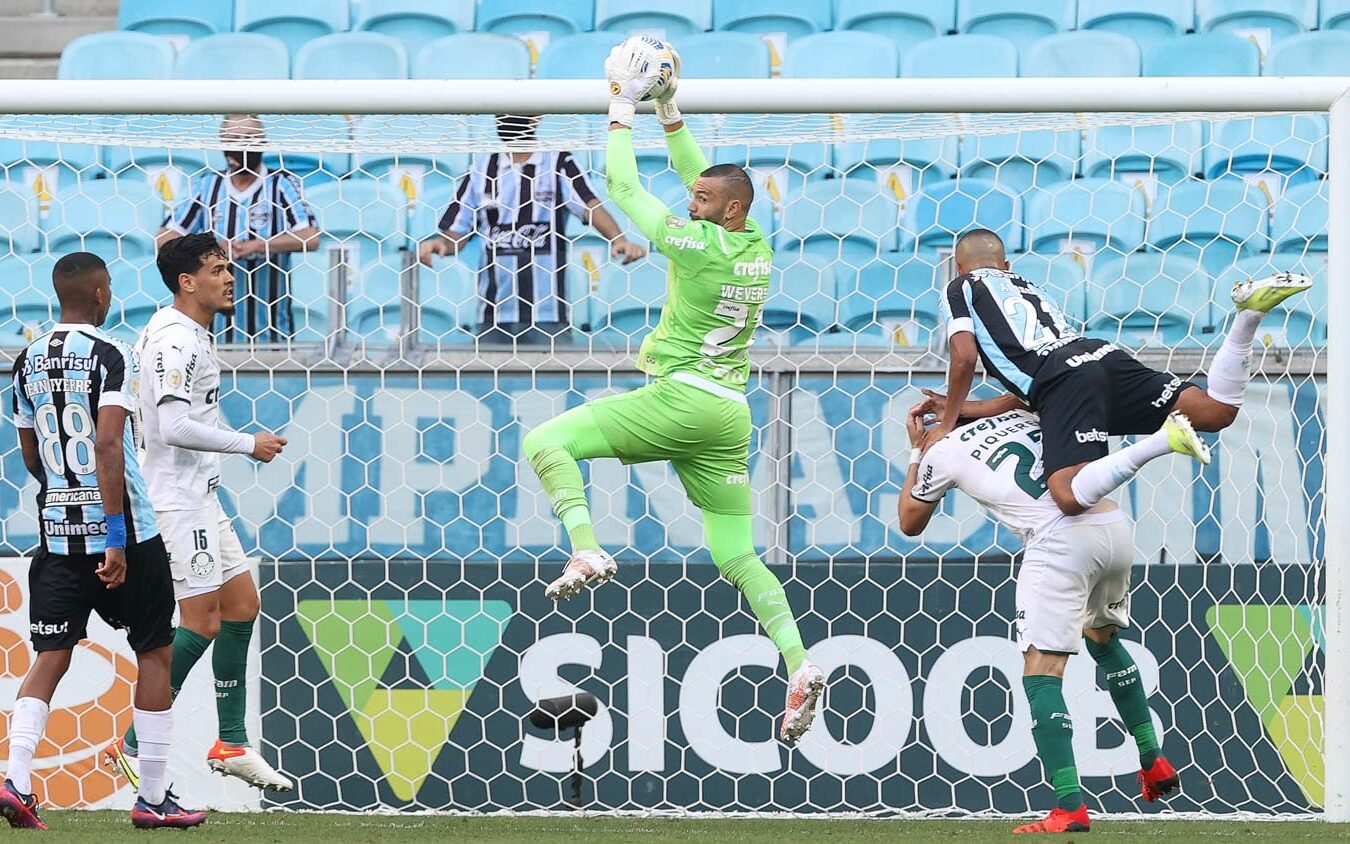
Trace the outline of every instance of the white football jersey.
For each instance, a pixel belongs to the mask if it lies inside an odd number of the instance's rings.
[[[171,305],[155,312],[135,345],[143,368],[138,411],[142,430],[141,461],[152,505],[156,511],[192,510],[207,507],[213,502],[219,482],[221,454],[172,446],[166,443],[160,429],[157,408],[165,402],[179,401],[187,403],[189,419],[214,428],[220,427],[220,365],[208,330]]]
[[[948,489],[956,487],[984,506],[997,520],[1012,530],[1024,543],[1065,517],[1046,487],[1042,462],[1041,431],[1038,416],[1026,411],[1017,410],[967,424],[954,430],[925,454],[918,468],[918,477],[911,494],[919,500],[929,503],[938,502]]]

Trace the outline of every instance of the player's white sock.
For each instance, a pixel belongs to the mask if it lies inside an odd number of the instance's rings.
[[[1172,452],[1166,430],[1161,429],[1135,443],[1089,463],[1083,467],[1071,481],[1071,488],[1076,501],[1084,508],[1091,507],[1134,476],[1147,462]]]
[[[1213,360],[1207,374],[1208,382],[1207,392],[1216,401],[1236,407],[1243,405],[1245,389],[1250,378],[1250,360],[1255,336],[1264,313],[1253,310],[1239,310],[1234,315],[1233,322]]]
[[[10,720],[9,736],[10,748],[7,775],[19,792],[26,795],[32,793],[31,776],[32,762],[37,745],[45,729],[49,713],[49,704],[35,697],[23,697],[16,700]]]
[[[172,739],[173,727],[172,710],[158,711],[148,711],[139,709],[134,709],[134,723],[137,735],[140,783],[139,796],[151,805],[159,805],[165,799],[166,787],[166,773]]]

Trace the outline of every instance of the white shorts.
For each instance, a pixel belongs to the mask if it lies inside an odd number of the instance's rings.
[[[156,511],[156,516],[170,558],[175,597],[179,600],[218,591],[225,582],[249,571],[249,562],[231,522],[217,502],[205,508],[196,510]]]
[[[1086,514],[1064,520],[1034,540],[1026,550],[1017,578],[1015,628],[1019,647],[1024,653],[1031,647],[1046,653],[1078,653],[1084,629],[1108,626],[1128,627],[1130,576],[1134,556],[1133,523],[1122,511]]]

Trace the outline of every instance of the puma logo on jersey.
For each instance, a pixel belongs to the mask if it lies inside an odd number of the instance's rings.
[[[668,234],[664,239],[665,244],[677,249],[701,251],[707,249],[707,243],[697,238],[690,236],[675,237]]]
[[[759,277],[769,275],[772,269],[771,262],[762,255],[751,261],[738,261],[733,264],[733,276],[739,276]]]

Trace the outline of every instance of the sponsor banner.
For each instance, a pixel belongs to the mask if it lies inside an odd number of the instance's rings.
[[[1028,707],[1020,687],[1022,657],[1011,639],[1015,568],[1006,557],[969,564],[800,564],[780,571],[813,657],[831,677],[822,717],[795,751],[774,740],[785,694],[783,670],[775,647],[760,634],[740,595],[710,565],[622,564],[617,581],[557,607],[541,594],[554,569],[523,563],[375,562],[277,566],[266,574],[264,590],[265,737],[299,788],[278,804],[293,808],[514,810],[561,807],[569,794],[574,742],[523,723],[536,700],[584,690],[599,698],[599,712],[582,732],[583,804],[592,808],[769,811],[1042,811],[1053,797],[1035,758]],[[1182,790],[1166,807],[1178,811],[1305,813],[1321,799],[1321,613],[1314,570],[1302,567],[1236,565],[1137,568],[1131,606],[1136,627],[1125,634],[1167,755],[1181,772]],[[1137,798],[1138,757],[1088,656],[1071,657],[1064,684],[1084,787],[1103,811],[1158,811]]]

